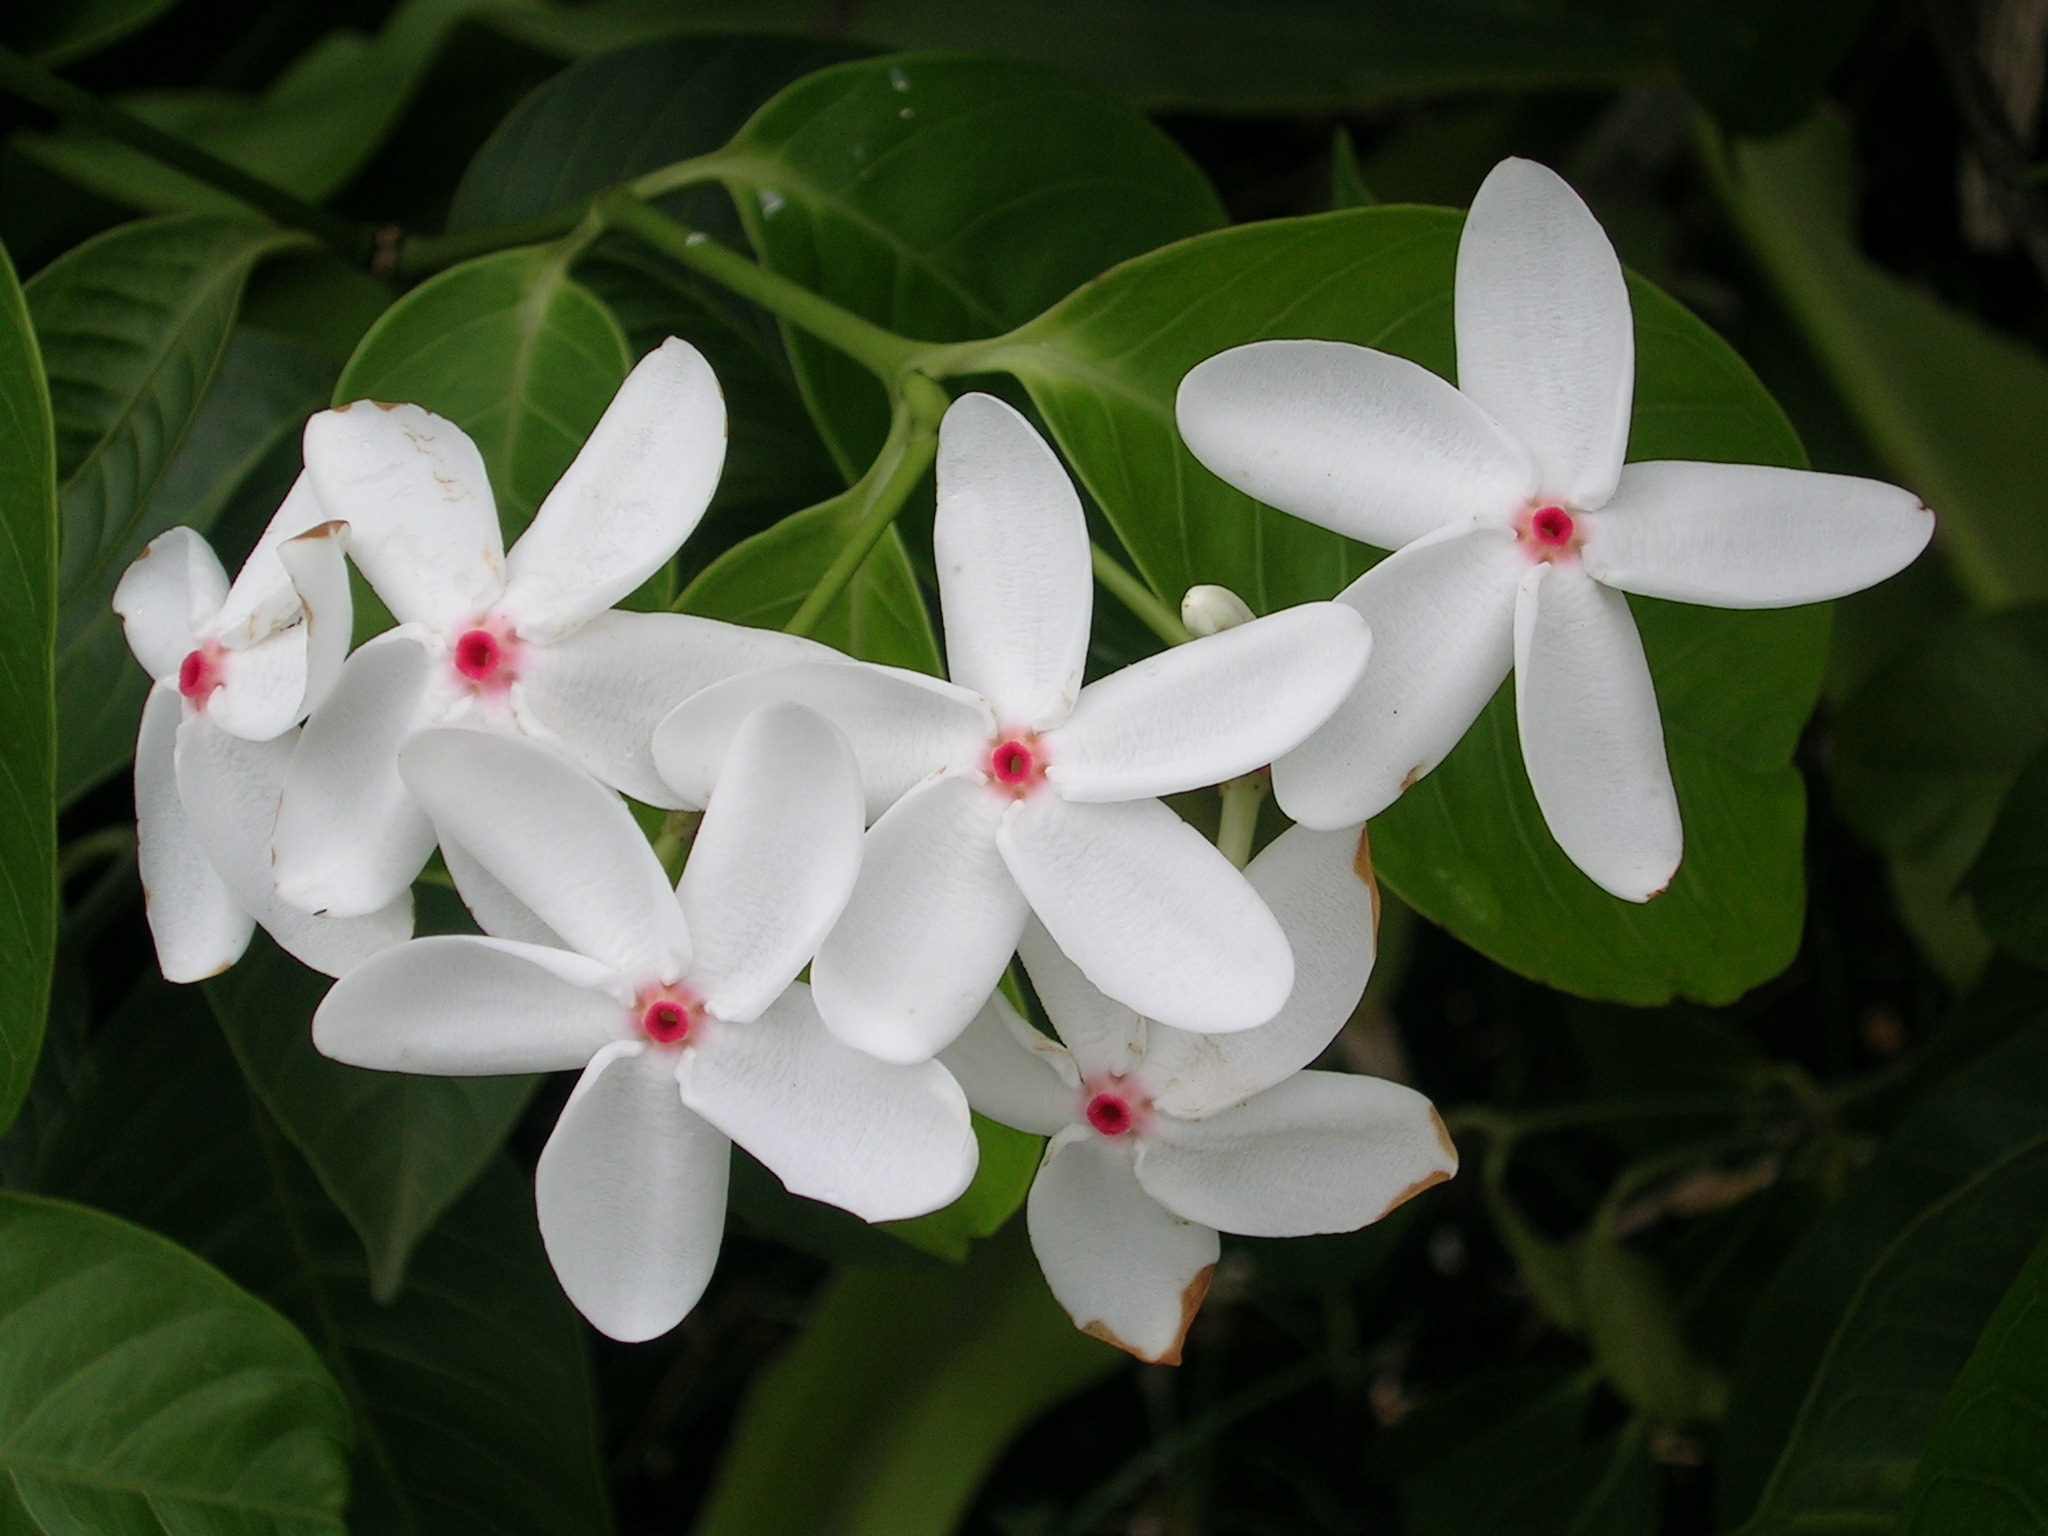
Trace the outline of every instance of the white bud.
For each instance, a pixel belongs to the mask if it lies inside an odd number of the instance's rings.
[[[1189,588],[1181,603],[1181,619],[1192,636],[1199,639],[1251,621],[1254,613],[1241,598],[1225,587],[1205,584]]]

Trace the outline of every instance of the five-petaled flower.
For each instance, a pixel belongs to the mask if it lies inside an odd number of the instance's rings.
[[[124,575],[113,599],[132,652],[155,681],[143,709],[134,765],[138,863],[148,920],[163,976],[174,982],[193,982],[221,972],[242,955],[259,921],[292,955],[332,975],[411,934],[411,897],[402,889],[380,909],[354,919],[315,918],[280,900],[272,885],[268,842],[282,784],[307,710],[332,685],[347,649],[351,611],[340,524],[329,522],[302,476],[274,515],[232,585],[207,541],[189,528],[173,528],[152,541]]]
[[[1032,912],[1093,983],[1132,1007],[1190,1030],[1247,1029],[1275,1016],[1294,981],[1285,935],[1242,874],[1156,797],[1221,782],[1264,765],[1308,737],[1355,684],[1372,644],[1365,623],[1339,603],[1305,604],[1170,650],[1082,688],[1092,605],[1091,553],[1081,504],[1059,460],[1016,411],[990,396],[967,394],[941,423],[934,539],[951,683],[887,667],[801,664],[748,674],[711,687],[677,708],[655,732],[655,764],[680,796],[696,804],[716,779],[731,732],[762,699],[792,698],[826,713],[854,742],[875,821],[849,908],[818,953],[812,979],[822,1017],[845,1040],[889,1061],[924,1060],[957,1036],[990,996]]]
[[[415,406],[362,403],[313,416],[304,434],[307,477],[329,514],[350,523],[350,554],[400,625],[359,648],[305,731],[286,784],[273,844],[278,891],[308,911],[347,914],[379,909],[407,887],[434,846],[427,816],[401,783],[395,757],[404,739],[425,725],[462,720],[526,734],[558,746],[603,781],[649,803],[673,803],[647,756],[654,724],[681,699],[707,683],[747,669],[831,652],[799,638],[685,615],[608,611],[668,561],[704,514],[723,463],[726,415],[716,379],[696,349],[672,337],[635,368],[524,534],[507,554],[481,454],[460,428]]]
[[[1297,826],[1255,858],[1247,874],[1285,929],[1296,956],[1296,986],[1280,1016],[1257,1029],[1225,1035],[1195,1035],[1144,1019],[1094,989],[1035,923],[1023,935],[1024,964],[1061,1041],[1046,1039],[995,998],[943,1057],[977,1111],[1051,1140],[1027,1203],[1030,1237],[1052,1291],[1079,1326],[1147,1360],[1175,1363],[1219,1253],[1218,1231],[1282,1237],[1355,1229],[1456,1171],[1457,1155],[1427,1098],[1406,1087],[1376,1078],[1301,1070],[1321,1052],[1356,1007],[1373,964],[1376,903],[1360,829],[1324,833]]]
[[[582,1074],[537,1165],[536,1192],[542,1238],[565,1291],[597,1328],[620,1340],[650,1339],[676,1325],[704,1290],[721,1245],[730,1141],[742,1144],[797,1194],[837,1204],[872,1222],[913,1217],[950,1203],[970,1182],[978,1157],[965,1098],[941,1065],[889,1066],[844,1046],[823,1028],[797,975],[844,905],[859,863],[863,816],[857,765],[832,725],[799,705],[768,705],[742,724],[675,890],[623,802],[554,748],[459,724],[420,731],[399,752],[400,773],[444,840],[470,855],[455,876],[491,936],[418,938],[351,971],[330,992],[314,1018],[314,1042],[325,1054],[362,1067],[457,1076],[576,1069]]]
[[[1376,653],[1357,690],[1313,738],[1274,765],[1275,794],[1290,816],[1317,828],[1354,824],[1378,813],[1449,754],[1512,668],[1523,758],[1546,823],[1569,858],[1611,894],[1643,902],[1666,888],[1681,860],[1682,832],[1652,680],[1624,592],[1736,609],[1820,602],[1870,585],[1902,569],[1930,539],[1934,518],[1910,493],[1874,481],[1760,466],[1675,462],[1623,463],[1633,404],[1634,343],[1629,295],[1618,261],[1594,217],[1560,177],[1528,161],[1509,159],[1494,169],[1475,199],[1458,250],[1455,293],[1458,388],[1409,361],[1362,347],[1315,340],[1268,340],[1229,350],[1191,369],[1179,388],[1178,419],[1190,451],[1216,474],[1267,504],[1396,552],[1340,595],[1373,624]]]

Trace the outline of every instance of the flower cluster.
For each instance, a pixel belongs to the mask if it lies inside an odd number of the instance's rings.
[[[1211,358],[1183,381],[1178,413],[1193,453],[1262,501],[1397,551],[1336,599],[1256,617],[1220,588],[1189,594],[1190,642],[1083,686],[1094,592],[1086,517],[1062,463],[1022,416],[990,395],[963,395],[940,426],[934,541],[949,679],[863,663],[804,639],[618,604],[669,561],[705,511],[724,457],[724,404],[703,357],[673,338],[639,364],[520,540],[507,552],[481,457],[459,428],[415,406],[357,402],[308,423],[303,474],[231,587],[203,540],[181,528],[151,544],[115,597],[135,654],[156,680],[137,741],[136,800],[149,919],[166,977],[194,981],[234,963],[259,922],[301,961],[338,977],[312,1025],[320,1050],[363,1068],[445,1074],[580,1071],[536,1172],[540,1229],[564,1289],[595,1326],[623,1340],[664,1333],[696,1303],[716,1262],[734,1141],[798,1192],[878,1222],[921,1215],[957,1199],[976,1172],[970,1109],[1050,1139],[1027,1218],[1049,1284],[1078,1323],[1147,1359],[1175,1360],[1225,1232],[1282,1236],[1357,1228],[1455,1170],[1457,1156],[1427,1100],[1397,1083],[1306,1070],[1358,1006],[1373,960],[1376,905],[1362,824],[1446,755],[1511,668],[1530,780],[1559,844],[1602,887],[1644,901],[1672,878],[1681,840],[1651,680],[1622,592],[1743,606],[1815,601],[1881,579],[1918,553],[1932,519],[1907,493],[1861,481],[1748,466],[1622,464],[1632,385],[1632,327],[1622,274],[1593,217],[1549,171],[1507,161],[1475,202],[1457,268],[1460,390],[1398,358],[1323,341],[1265,341]],[[1162,801],[1270,766],[1292,828],[1241,870]],[[411,938],[410,887],[436,848],[482,935]],[[677,883],[626,803],[703,813]],[[352,652],[347,556],[398,622]],[[1057,1040],[1020,1018],[997,989],[1018,954]]]

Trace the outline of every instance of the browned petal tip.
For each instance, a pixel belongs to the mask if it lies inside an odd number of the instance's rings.
[[[1167,1348],[1154,1356],[1123,1339],[1099,1319],[1079,1325],[1081,1331],[1147,1363],[1174,1366],[1182,1364],[1182,1349],[1188,1332],[1209,1290],[1216,1265],[1210,1264],[1197,1272],[1181,1293],[1182,1315],[1176,1335]]]
[[[1427,765],[1419,763],[1410,769],[1401,782],[1400,791],[1405,793],[1409,789],[1425,774]]]

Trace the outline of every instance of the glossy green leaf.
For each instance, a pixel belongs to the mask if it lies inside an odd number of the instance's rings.
[[[336,404],[362,399],[417,403],[454,421],[475,440],[491,476],[508,542],[524,529],[545,494],[568,466],[632,365],[625,338],[607,308],[569,275],[565,254],[549,248],[522,248],[482,257],[442,273],[391,306],[364,337],[335,388]]]
[[[1935,1422],[1979,1335],[2048,1224],[2048,1023],[2037,1022],[1945,1081],[1909,1115],[1798,1246],[1762,1299],[1743,1345],[1722,1438],[1717,1484],[1724,1523],[1752,1535],[1892,1529]]]
[[[1985,841],[1983,851],[1968,874],[1967,885],[1984,928],[2004,950],[2031,964],[2048,969],[2048,754],[2037,755],[2018,775]]]
[[[697,1536],[950,1536],[986,1472],[1013,1436],[1038,1415],[1115,1369],[1123,1356],[1077,1331],[1047,1290],[1018,1223],[957,1268],[848,1270],[831,1282],[802,1336],[759,1377],[744,1407],[695,1531]]]
[[[282,338],[237,328],[176,452],[166,467],[123,550],[139,554],[141,544],[166,528],[183,525],[223,539],[215,545],[232,570],[236,542],[244,550],[271,515],[297,468],[297,439],[307,417],[325,405],[337,368],[324,356]],[[129,761],[149,678],[132,659],[109,598],[125,565],[111,560],[66,609],[58,659],[61,776],[66,795],[72,797]],[[282,484],[258,471],[282,454],[292,460]],[[239,540],[229,522],[254,521],[248,541]],[[251,494],[271,498],[258,505],[243,506]]]
[[[305,1339],[283,1319],[187,1251],[112,1216],[61,1201],[0,1193],[0,1490],[0,1524],[25,1536],[159,1536],[341,1536],[349,1413],[335,1382]]]
[[[794,514],[731,549],[695,579],[678,600],[680,610],[763,628],[783,628],[823,576],[860,521],[858,497],[850,493]],[[815,638],[865,660],[938,674],[941,670],[936,638],[899,532],[889,528],[812,633]]]
[[[1855,246],[1851,131],[1841,116],[1822,112],[1798,132],[1770,141],[1734,145],[1721,179],[1726,205],[1782,300],[1889,469],[1933,506],[1942,521],[1938,542],[1972,593],[1991,605],[2048,597],[2048,536],[2039,512],[2048,491],[2048,358],[1871,263]]]
[[[349,1520],[354,1536],[602,1536],[609,1529],[581,1325],[555,1283],[538,1239],[528,1181],[498,1158],[422,1240],[412,1260],[410,1285],[390,1306],[373,1300],[361,1244],[304,1162],[248,1091],[203,997],[150,979],[142,983],[96,1040],[88,1067],[41,1146],[34,1173],[36,1188],[102,1206],[188,1246],[296,1323],[326,1359],[353,1410],[358,1429]]]
[[[12,1121],[33,1076],[51,991],[57,924],[54,661],[57,557],[57,504],[50,402],[35,335],[7,254],[0,248],[0,616],[0,815],[0,1131]]]
[[[195,508],[189,503],[159,503],[158,493],[225,357],[243,288],[256,261],[304,242],[300,238],[245,219],[182,216],[120,226],[64,255],[26,284],[26,298],[43,350],[54,414],[62,532],[58,594],[58,796],[65,804],[126,761],[132,747],[140,691],[105,614],[120,576],[149,540]]]
[[[1900,1536],[2034,1536],[2048,1524],[2048,1239],[2043,1239],[2000,1302],[1942,1410],[1914,1478],[1898,1528]]]
[[[367,1254],[372,1291],[383,1301],[398,1295],[413,1248],[489,1164],[536,1088],[535,1077],[447,1078],[367,1071],[333,1062],[313,1049],[310,1018],[332,982],[292,961],[261,935],[241,962],[203,989],[256,1097],[355,1229]]]
[[[178,0],[18,0],[20,12],[7,23],[7,41],[47,66],[59,65],[95,52],[142,28],[173,7]]]
[[[993,336],[1024,321],[1117,262],[1222,223],[1222,211],[1202,174],[1163,133],[1128,106],[1066,77],[1037,67],[979,59],[907,56],[846,64],[811,75],[778,95],[706,166],[733,192],[754,248],[769,268],[900,334],[938,342]],[[879,387],[856,365],[812,338],[791,332],[790,351],[815,416],[848,479],[863,470],[883,440],[888,416]]]
[[[1373,825],[1379,876],[1409,905],[1506,966],[1564,991],[1640,1004],[1731,1000],[1784,968],[1797,948],[1803,909],[1803,788],[1788,759],[1816,697],[1826,653],[1826,609],[1734,612],[1631,599],[1657,684],[1686,834],[1686,857],[1668,893],[1642,907],[1608,898],[1563,858],[1538,813],[1515,739],[1511,685],[1505,685],[1453,755]],[[990,349],[974,363],[1016,374],[1147,581],[1170,600],[1197,582],[1229,585],[1259,611],[1332,596],[1376,558],[1361,545],[1257,505],[1201,468],[1179,443],[1172,399],[1184,372],[1210,354],[1257,338],[1314,336],[1376,346],[1450,373],[1452,275],[1459,216],[1442,210],[1382,207],[1246,226],[1186,242],[1123,266]],[[1631,457],[1800,464],[1800,447],[1785,419],[1735,354],[1674,302],[1640,281],[1633,286],[1639,361]]]

